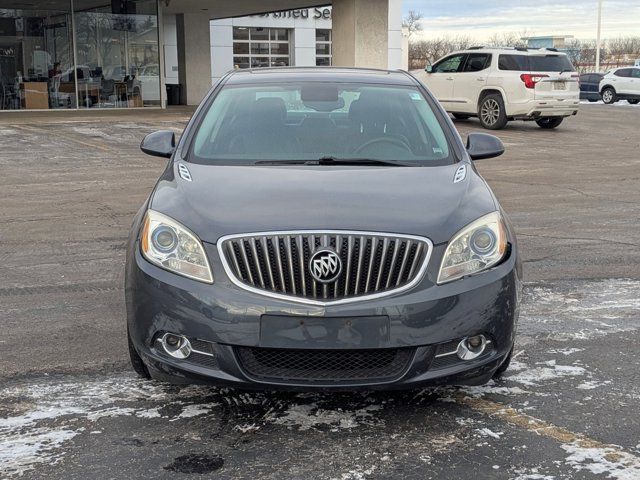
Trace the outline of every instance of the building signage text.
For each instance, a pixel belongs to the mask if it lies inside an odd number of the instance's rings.
[[[275,12],[262,14],[253,16],[266,17],[270,16],[273,18],[301,18],[306,19],[310,18],[310,14],[314,19],[331,19],[331,14],[332,12],[330,8],[316,8],[310,9],[299,9]]]

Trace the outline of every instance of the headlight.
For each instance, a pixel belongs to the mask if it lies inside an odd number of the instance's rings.
[[[499,212],[493,212],[478,219],[465,227],[452,238],[445,252],[441,265],[438,277],[438,283],[445,283],[462,277],[480,272],[498,263],[504,257],[507,245],[505,224]]]
[[[141,238],[141,249],[144,257],[152,263],[167,270],[190,278],[208,283],[213,283],[213,276],[201,241],[185,227],[169,217],[149,209],[145,217]]]

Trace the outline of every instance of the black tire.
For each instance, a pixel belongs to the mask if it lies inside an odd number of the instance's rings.
[[[487,129],[494,130],[498,130],[504,128],[508,121],[503,100],[500,94],[488,94],[480,100],[478,107],[478,117],[482,126]]]
[[[611,104],[615,103],[618,99],[617,100],[617,95],[615,91],[612,87],[607,87],[603,89],[601,93],[602,99],[605,104]]]
[[[130,360],[133,370],[141,377],[147,379],[151,378],[149,371],[142,359],[136,350],[133,344],[130,336],[128,326],[127,328],[127,333],[128,345]]]
[[[639,103],[640,101],[640,99],[630,99],[628,100],[627,100],[629,104],[635,105]]]
[[[562,117],[544,117],[536,120],[536,122],[540,128],[547,129],[553,129],[559,126],[563,122],[564,118]]]
[[[453,117],[459,120],[466,120],[470,118],[472,116],[468,114],[452,113]]]
[[[511,350],[503,362],[495,372],[493,375],[493,378],[499,378],[506,372],[509,367],[513,354],[513,346]]]

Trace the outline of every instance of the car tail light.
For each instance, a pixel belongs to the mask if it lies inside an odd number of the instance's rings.
[[[525,83],[525,87],[531,89],[535,88],[535,85],[539,82],[544,78],[548,77],[548,75],[544,74],[521,74],[520,79]]]

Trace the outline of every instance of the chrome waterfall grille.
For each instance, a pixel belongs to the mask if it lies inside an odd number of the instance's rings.
[[[219,239],[218,249],[227,274],[234,283],[246,289],[271,296],[315,304],[343,303],[369,297],[386,295],[413,287],[424,275],[433,246],[428,239],[421,237],[381,233],[334,231],[301,231],[297,232],[270,232],[229,236]]]

